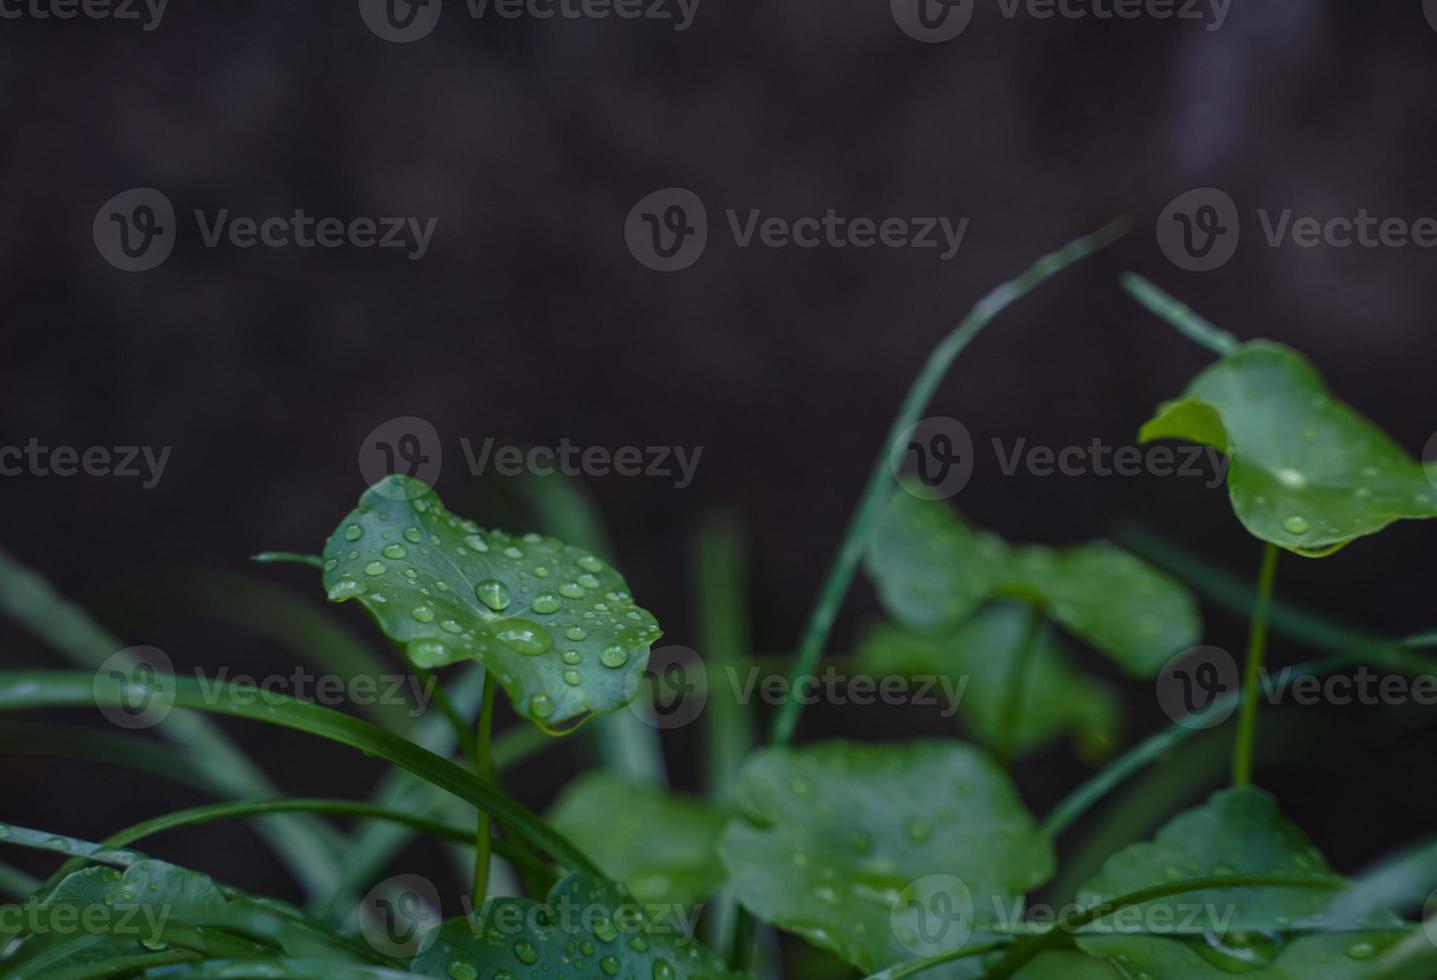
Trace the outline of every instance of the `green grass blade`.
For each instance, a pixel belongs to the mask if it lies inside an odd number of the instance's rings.
[[[1121,277],[1120,282],[1130,295],[1153,314],[1168,323],[1188,338],[1221,356],[1230,355],[1239,345],[1237,339],[1230,334],[1218,328],[1142,276],[1130,272]]]
[[[483,810],[568,868],[599,874],[590,861],[531,811],[452,762],[376,726],[336,711],[269,693],[264,699],[252,699],[252,690],[226,683],[205,685],[188,678],[164,678],[166,692],[172,690],[174,706],[243,718],[296,730],[355,748],[405,769]],[[114,679],[73,673],[25,673],[0,674],[0,710],[103,704],[121,706],[128,689]],[[238,698],[236,691],[248,692]]]
[[[998,314],[1060,271],[1112,243],[1128,230],[1127,220],[1119,220],[1040,259],[1023,274],[988,293],[958,325],[934,349],[910,389],[883,444],[805,628],[789,678],[789,690],[795,689],[801,679],[813,675],[827,641],[834,621],[852,583],[870,531],[890,493],[889,448],[918,421],[957,357]],[[798,699],[787,699],[776,713],[770,735],[771,742],[782,745],[791,741],[803,707]]]
[[[76,664],[94,671],[105,659],[126,646],[95,623],[85,611],[57,594],[46,580],[0,549],[0,609]],[[278,790],[257,766],[212,722],[200,715],[183,713],[169,719],[164,732],[209,777],[212,788],[218,795],[232,797],[277,796]],[[319,822],[301,815],[271,817],[258,825],[259,831],[285,863],[302,880],[308,891],[329,891],[338,879],[338,863],[329,843],[336,836]]]
[[[254,574],[202,568],[185,568],[148,571],[142,581],[125,580],[100,592],[94,605],[124,632],[137,632],[152,624],[180,618],[219,623],[261,636],[287,651],[294,660],[342,678],[389,676],[402,672],[379,657],[350,630],[338,624],[319,604]],[[393,731],[405,731],[415,723],[410,707],[386,698],[375,698],[373,704],[355,706],[371,720]]]
[[[23,899],[33,894],[41,886],[39,881],[21,870],[0,863],[0,893],[7,894],[13,897]]]
[[[69,725],[23,722],[0,722],[0,755],[33,756],[92,762],[113,766],[210,793],[214,787],[207,774],[195,766],[191,757],[170,746],[137,734]]]

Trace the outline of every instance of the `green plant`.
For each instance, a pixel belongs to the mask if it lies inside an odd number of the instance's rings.
[[[437,684],[434,711],[411,724],[405,712],[371,710],[367,719],[233,683],[198,683],[111,656],[121,645],[29,571],[0,553],[0,604],[74,661],[99,673],[0,673],[0,711],[163,703],[169,745],[136,734],[9,721],[0,730],[6,750],[103,760],[206,790],[217,802],[148,820],[97,843],[0,823],[0,842],[65,858],[47,881],[0,864],[0,889],[26,900],[24,921],[0,920],[0,966],[5,977],[347,978],[718,977],[776,970],[772,957],[753,963],[761,929],[778,928],[825,952],[814,971],[887,977],[1203,980],[1241,972],[1260,980],[1427,977],[1437,970],[1437,944],[1403,916],[1437,884],[1437,846],[1412,849],[1355,882],[1338,874],[1253,778],[1259,682],[1269,628],[1330,655],[1282,676],[1277,686],[1362,663],[1397,673],[1425,673],[1430,635],[1400,641],[1353,630],[1274,598],[1279,550],[1317,558],[1401,519],[1437,516],[1436,475],[1330,394],[1301,355],[1265,340],[1240,345],[1142,279],[1126,278],[1139,301],[1220,356],[1180,398],[1161,407],[1140,438],[1194,440],[1227,452],[1233,511],[1265,548],[1255,589],[1141,532],[1073,547],[1016,546],[975,528],[915,486],[898,488],[881,453],[790,665],[792,681],[814,676],[837,612],[862,564],[890,618],[867,629],[849,663],[887,677],[940,676],[965,686],[960,720],[976,746],[951,737],[879,745],[839,740],[793,746],[802,701],[781,703],[766,746],[755,748],[754,717],[713,684],[706,719],[704,796],[668,789],[657,735],[626,710],[640,697],[659,624],[632,596],[584,504],[568,490],[545,487],[534,498],[551,534],[507,535],[452,514],[427,485],[394,475],[369,488],[315,556],[274,552],[263,559],[318,565],[328,599],[363,605],[419,678]],[[1086,665],[1080,644],[1121,678],[1149,682],[1203,636],[1191,587],[1214,602],[1252,614],[1246,684],[1112,759],[1040,820],[1025,806],[1010,770],[1016,760],[1066,734],[1094,762],[1115,752],[1124,726],[1118,684]],[[1126,781],[1184,744],[1240,701],[1230,786],[1175,816],[1161,794],[1149,808],[1168,822],[1148,841],[1144,819],[1121,813],[1094,832],[1092,852],[1055,884],[1058,839]],[[357,749],[394,767],[370,801],[281,797],[206,714],[276,725]],[[450,843],[472,884],[471,909],[405,944],[355,928],[354,904],[416,833]],[[236,818],[252,820],[310,895],[307,909],[246,893],[133,848],[163,831]],[[294,642],[342,675],[377,675],[383,667],[356,638],[252,583],[190,579],[173,585],[197,606],[222,589],[211,613]],[[711,672],[749,668],[744,550],[730,521],[708,524],[697,550],[704,646]],[[893,424],[893,440],[914,426],[955,358],[1007,304],[1121,233],[1112,226],[1053,255],[987,297],[934,352]],[[542,818],[503,789],[502,774],[559,741],[595,734],[603,769],[579,775]],[[1025,897],[1042,888],[1069,902],[1045,921],[1024,912]],[[657,914],[702,908],[706,943]],[[495,703],[502,689],[522,724],[495,736]],[[76,909],[109,910],[80,931],[57,928]],[[424,916],[378,888],[408,926]],[[1186,795],[1205,778],[1171,769]],[[335,815],[359,821],[347,835],[324,820]]]

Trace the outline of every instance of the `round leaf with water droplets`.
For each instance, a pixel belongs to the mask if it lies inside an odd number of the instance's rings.
[[[93,927],[82,930],[42,928],[25,937],[0,967],[5,976],[17,980],[45,975],[65,967],[72,968],[125,957],[140,956],[169,948],[161,938],[162,925],[179,918],[221,920],[228,904],[217,886],[206,876],[159,861],[141,860],[122,871],[94,865],[67,875],[37,902],[40,909],[70,915],[89,910],[104,910],[107,914],[92,918]]]
[[[743,816],[730,822],[719,847],[738,899],[756,917],[798,934],[867,972],[913,958],[913,939],[901,940],[893,926],[894,909],[909,888],[936,876],[960,880],[980,914],[1037,886],[1054,871],[1051,843],[1041,835],[1006,774],[983,751],[949,740],[886,745],[831,742],[796,748],[769,748],[754,755],[742,770],[735,792]],[[969,976],[976,963],[962,961],[934,976]],[[950,934],[955,948],[969,938],[972,921]]]
[[[1164,404],[1141,431],[1141,440],[1182,439],[1213,446],[1229,453],[1228,489],[1233,510],[1250,533],[1264,541],[1313,558],[1331,553],[1357,538],[1375,533],[1398,520],[1437,517],[1437,465],[1422,466],[1378,427],[1331,394],[1317,370],[1298,352],[1268,340],[1245,344],[1198,375],[1180,399]]]
[[[414,665],[429,669],[473,658],[493,670],[521,715],[548,729],[574,723],[592,712],[614,712],[636,695],[651,645],[661,634],[656,620],[635,603],[622,576],[590,552],[538,534],[515,536],[481,527],[448,512],[432,490],[406,477],[391,476],[366,492],[324,546],[323,581],[332,601],[357,600],[372,613],[386,634],[402,644]]]
[[[1156,886],[1174,884],[1190,879],[1250,875],[1331,881],[1334,888],[1252,886],[1194,891],[1145,903],[1141,909],[1215,908],[1231,916],[1220,924],[1228,932],[1270,932],[1294,929],[1315,929],[1331,923],[1331,909],[1344,878],[1333,871],[1305,834],[1282,815],[1272,797],[1260,789],[1249,787],[1216,792],[1205,805],[1180,814],[1159,831],[1154,841],[1133,844],[1109,858],[1100,872],[1081,889],[1078,902],[1086,907]],[[1173,916],[1173,932],[1199,934],[1213,925],[1204,918]],[[1398,920],[1385,912],[1346,924],[1350,928],[1384,928],[1398,925]]]
[[[1103,540],[1063,550],[1038,546],[1013,547],[994,536],[973,530],[944,503],[898,493],[869,541],[868,566],[885,607],[900,623],[918,630],[952,629],[973,614],[982,603],[1001,597],[1019,598],[1040,607],[1045,614],[1138,677],[1155,676],[1174,654],[1200,641],[1201,623],[1195,602],[1183,585],[1153,566]]]
[[[937,632],[917,632],[889,622],[870,628],[857,647],[861,667],[875,676],[937,677],[945,680],[932,693],[934,697],[956,699],[957,705],[943,703],[943,713],[956,709],[975,740],[989,747],[1021,754],[1037,751],[1065,733],[1077,740],[1083,757],[1101,757],[1117,743],[1122,708],[1112,687],[1074,667],[1072,654],[1055,629],[1046,626],[1039,631],[1027,663],[1016,737],[1009,734],[1007,710],[1017,662],[1023,656],[1031,612],[1018,603],[995,603],[958,626]]]
[[[543,903],[517,898],[494,898],[470,918],[453,918],[438,929],[432,944],[415,958],[410,968],[417,975],[448,980],[476,980],[507,976],[515,980],[566,976],[623,980],[717,980],[742,975],[726,972],[720,957],[693,938],[697,908],[668,909],[663,917],[649,913],[618,884],[576,873],[557,881]]]
[[[717,854],[718,841],[729,814],[701,798],[684,796],[653,786],[638,786],[610,773],[595,771],[580,776],[566,788],[548,815],[550,824],[596,863],[605,875],[624,884],[641,902],[695,904],[721,888],[726,876]]]

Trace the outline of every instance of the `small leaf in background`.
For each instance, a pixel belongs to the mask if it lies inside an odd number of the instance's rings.
[[[636,786],[623,779],[605,772],[593,772],[581,776],[566,788],[548,815],[552,825],[596,863],[605,875],[625,885],[640,901],[689,905],[699,903],[722,887],[726,875],[717,855],[718,842],[729,815],[698,797],[688,797],[650,786]]]
[[[1053,628],[1041,629],[1029,657],[1016,733],[1008,733],[1006,712],[1017,663],[1029,634],[1029,610],[1016,603],[995,603],[957,627],[937,632],[916,632],[892,623],[877,624],[861,639],[857,653],[862,668],[878,676],[945,677],[932,691],[941,700],[949,689],[958,693],[957,711],[976,740],[989,748],[1010,750],[1016,755],[1038,751],[1061,736],[1071,735],[1084,758],[1102,758],[1118,741],[1122,709],[1113,688],[1073,667],[1073,655]]]
[[[971,896],[979,917],[1043,882],[1053,872],[1054,854],[1006,775],[985,752],[956,742],[929,741],[890,745],[832,742],[797,748],[769,748],[754,755],[743,770],[735,793],[743,815],[730,823],[719,848],[740,902],[757,917],[799,935],[869,972],[913,957],[914,951],[894,930],[894,907],[920,880],[940,876],[959,880]],[[954,932],[953,943],[962,943],[973,922]]]
[[[1137,927],[1150,930],[1158,923],[1175,938],[1122,935],[1118,919],[1100,935],[1084,934],[1078,943],[1087,952],[1108,957],[1125,971],[1143,970],[1155,978],[1198,978],[1261,969],[1250,975],[1275,978],[1346,977],[1358,975],[1362,962],[1383,945],[1401,938],[1402,921],[1386,911],[1343,925],[1352,931],[1333,937],[1295,938],[1287,933],[1331,927],[1330,911],[1340,891],[1336,888],[1247,886],[1193,891],[1141,904]],[[1154,841],[1134,844],[1116,853],[1081,891],[1078,902],[1086,907],[1156,886],[1201,878],[1254,875],[1328,880],[1339,886],[1346,880],[1333,871],[1303,832],[1283,816],[1271,796],[1257,788],[1248,787],[1218,792],[1204,806],[1182,813],[1160,830]]]
[[[715,980],[739,975],[727,973],[719,956],[692,938],[694,908],[672,910],[662,918],[640,916],[640,905],[617,884],[575,873],[559,880],[542,904],[529,899],[495,898],[470,918],[451,919],[438,930],[434,943],[416,957],[410,968],[417,975],[448,980],[476,980],[507,976],[516,980],[563,977],[632,978],[636,980]]]
[[[1141,431],[1141,440],[1182,439],[1224,449],[1232,459],[1227,482],[1234,513],[1254,537],[1313,558],[1331,553],[1355,539],[1378,532],[1394,521],[1437,517],[1437,468],[1425,468],[1383,431],[1331,394],[1317,370],[1298,352],[1267,340],[1243,345],[1198,375],[1180,399],[1164,404]]]
[[[652,643],[662,634],[651,614],[635,605],[623,577],[595,555],[551,537],[489,531],[449,513],[432,490],[406,477],[392,476],[369,489],[324,545],[323,582],[331,601],[357,600],[372,613],[386,634],[402,644],[414,665],[427,669],[473,658],[493,670],[521,715],[550,730],[595,712],[608,713],[624,707],[637,691]]]
[[[920,630],[951,628],[968,619],[984,601],[1006,597],[1024,599],[1120,665],[1130,676],[1154,677],[1174,654],[1199,642],[1202,626],[1193,598],[1179,582],[1144,561],[1102,540],[1066,549],[1033,546],[1011,547],[993,535],[973,530],[945,504],[899,492],[871,537],[867,565],[886,609],[903,625]]]

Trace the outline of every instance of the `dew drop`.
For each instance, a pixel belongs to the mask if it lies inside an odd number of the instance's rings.
[[[575,625],[568,628],[565,632],[565,636],[572,641],[579,642],[587,638],[587,632],[583,627]]]
[[[431,623],[435,618],[435,611],[429,606],[420,605],[415,607],[411,610],[411,614],[414,619],[422,623]]]
[[[1286,518],[1282,521],[1282,525],[1285,530],[1294,535],[1301,535],[1306,533],[1310,528],[1310,524],[1306,519],[1299,515],[1294,515]]]
[[[558,611],[561,606],[561,600],[551,592],[542,592],[535,596],[530,607],[538,614],[550,614]]]
[[[478,969],[472,964],[466,961],[457,959],[451,961],[447,967],[449,975],[454,980],[477,980],[479,973]]]
[[[404,530],[403,535],[409,542],[416,544],[422,543],[423,538],[422,532],[416,527],[411,526]]]
[[[564,651],[561,657],[562,661],[566,664],[572,666],[578,665],[582,659],[580,654],[576,651],[572,650]]]
[[[571,668],[563,673],[563,679],[568,686],[578,687],[581,683],[582,678],[580,672]]]
[[[602,664],[606,667],[616,669],[623,667],[629,661],[629,652],[623,647],[616,644],[605,648],[602,652],[600,658]]]
[[[579,576],[576,583],[586,589],[596,589],[600,587],[599,580],[592,575],[587,574]]]
[[[553,715],[555,708],[553,701],[545,694],[535,694],[529,700],[529,708],[532,715],[540,719],[545,719]]]
[[[477,597],[485,605],[496,612],[506,609],[511,601],[510,591],[503,583],[495,579],[487,579],[475,585],[474,590]]]
[[[386,566],[381,562],[376,560],[370,562],[365,566],[364,570],[367,575],[374,576],[383,575],[386,571]]]
[[[507,622],[505,628],[496,633],[496,638],[509,649],[527,656],[537,656],[546,652],[552,647],[553,641],[548,630],[536,623],[520,619],[514,619]]]
[[[407,550],[404,546],[397,543],[386,545],[382,552],[385,557],[396,560],[404,558],[407,554]]]
[[[489,551],[489,546],[482,536],[476,533],[467,535],[462,539],[465,546],[477,553],[485,553]]]
[[[558,590],[560,594],[567,598],[574,599],[582,599],[585,595],[585,590],[576,582],[569,582],[560,585]]]
[[[351,523],[346,527],[344,536],[346,540],[351,542],[356,541],[363,536],[363,529],[359,524]]]
[[[615,956],[605,956],[599,961],[600,968],[606,975],[613,976],[617,975],[620,970],[620,962]]]
[[[522,963],[529,965],[536,963],[539,957],[538,951],[533,944],[527,941],[522,940],[514,944],[513,950],[515,957]]]

